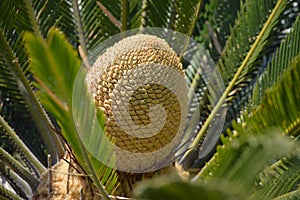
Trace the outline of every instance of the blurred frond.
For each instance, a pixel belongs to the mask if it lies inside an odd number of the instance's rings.
[[[298,163],[291,163],[294,161],[289,158],[289,160],[285,159],[279,161],[263,171],[258,177],[257,188],[255,192],[251,195],[249,199],[266,199],[264,200],[275,198],[275,197],[280,199],[282,195],[284,196],[289,193],[293,193],[297,192],[297,184],[300,179],[300,170],[297,166],[299,163],[299,156],[297,159]]]
[[[223,145],[218,147],[217,153],[213,157],[202,170],[191,182],[187,182],[171,177],[160,177],[140,185],[137,189],[135,195],[140,198],[151,199],[176,199],[180,200],[187,199],[247,199],[260,191],[261,188],[256,191],[254,186],[261,171],[265,170],[267,165],[273,163],[274,157],[279,158],[288,157],[299,153],[298,144],[293,143],[290,139],[284,136],[280,135],[278,130],[271,130],[258,135],[254,132],[249,133],[249,131],[243,129],[239,129],[238,136],[231,132],[227,138],[223,137]],[[292,167],[289,167],[290,174],[286,175],[283,173],[286,188],[280,192],[285,193],[289,188],[297,186],[296,183],[299,179],[299,169],[295,171]],[[270,190],[270,194],[265,194],[261,193],[253,199],[269,199],[276,196],[271,194],[272,190]],[[273,182],[274,188],[279,189],[283,186],[283,181]],[[279,191],[276,195],[281,195]]]

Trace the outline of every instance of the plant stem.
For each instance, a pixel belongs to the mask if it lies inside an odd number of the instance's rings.
[[[39,29],[39,26],[37,22],[36,18],[34,14],[34,11],[32,7],[32,2],[29,0],[25,0],[26,10],[27,8],[27,13],[29,17],[33,30],[33,31],[37,37],[42,38],[43,38]]]
[[[74,11],[74,13],[76,24],[79,40],[80,46],[82,49],[84,54],[87,55],[88,55],[88,50],[83,28],[80,14],[79,9],[78,2],[77,0],[73,0],[72,3]]]
[[[121,31],[125,31],[127,30],[128,14],[129,7],[128,2],[128,0],[122,0],[121,3],[121,23],[122,23],[121,27]]]

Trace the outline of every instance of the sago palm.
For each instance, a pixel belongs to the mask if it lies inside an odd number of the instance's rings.
[[[139,199],[299,199],[300,161],[299,153],[300,101],[300,35],[299,2],[295,0],[250,0],[236,1],[156,0],[2,0],[0,16],[0,171],[3,182],[0,186],[0,199],[103,199],[133,197]],[[158,117],[151,119],[150,105],[158,104],[163,106],[171,125],[162,130],[163,134],[144,141],[128,136],[116,125],[119,120],[112,114],[114,101],[112,92],[121,76],[132,77],[132,82],[141,82],[141,77],[158,75],[162,81],[177,85],[178,80],[168,74],[161,76],[165,71],[153,70],[153,65],[169,65],[188,84],[187,93],[179,96],[155,83],[144,84],[144,88],[133,91],[128,110],[136,125],[146,125]],[[183,120],[185,125],[177,147],[164,154],[172,154],[171,164],[157,168],[159,158],[151,160],[147,157],[141,158],[142,162],[148,163],[146,172],[139,171],[143,163],[126,161],[127,157],[115,153],[113,148],[106,148],[105,138],[130,153],[151,152],[166,145],[178,129],[176,120]],[[186,115],[176,99],[188,99],[188,109]],[[122,88],[116,96],[123,97]],[[106,133],[99,136],[99,130]],[[142,65],[149,67],[145,71]]]

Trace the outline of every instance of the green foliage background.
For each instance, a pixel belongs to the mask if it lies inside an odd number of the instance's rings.
[[[137,187],[134,194],[136,198],[149,199],[299,199],[300,160],[299,156],[300,98],[300,35],[299,2],[295,0],[247,0],[237,1],[205,0],[201,1],[191,0],[48,0],[1,0],[0,5],[0,121],[0,172],[14,189],[15,193],[0,185],[0,197],[10,199],[29,199],[39,183],[39,177],[46,171],[47,155],[51,155],[53,165],[64,155],[64,142],[70,146],[76,159],[90,176],[97,190],[108,200],[109,195],[117,186],[117,177],[115,171],[103,165],[89,154],[80,141],[72,117],[72,87],[81,63],[80,53],[87,55],[107,38],[123,31],[145,27],[158,27],[172,29],[192,37],[210,53],[222,78],[226,89],[214,107],[210,106],[210,94],[205,80],[197,75],[197,68],[190,63],[185,63],[185,70],[190,89],[196,91],[201,106],[200,121],[195,129],[189,129],[194,137],[189,140],[190,148],[177,161],[192,174],[188,181],[183,181],[175,175],[152,180]],[[227,107],[226,121],[219,144],[213,152],[204,158],[199,159],[199,149],[208,147],[202,144],[209,126],[222,107]],[[202,57],[192,57],[194,63],[201,62]]]

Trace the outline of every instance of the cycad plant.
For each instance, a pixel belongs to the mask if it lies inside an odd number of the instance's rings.
[[[0,187],[0,199],[104,199],[133,197],[139,199],[300,199],[299,183],[300,177],[299,137],[300,117],[299,96],[300,74],[300,3],[295,0],[245,0],[239,1],[151,0],[1,0],[0,5],[0,131],[1,138],[0,155],[0,170],[3,183]],[[176,155],[176,170],[134,174],[120,172],[112,166],[119,161],[111,159],[112,164],[108,165],[98,160],[87,148],[81,138],[74,115],[83,123],[98,122],[105,131],[107,113],[97,110],[96,117],[74,109],[74,99],[83,98],[87,103],[91,100],[87,97],[74,94],[74,86],[80,74],[97,59],[97,51],[102,48],[105,40],[115,35],[133,29],[140,30],[150,27],[158,27],[176,31],[194,39],[200,48],[188,53],[189,62],[181,60],[189,90],[195,93],[190,103],[190,110],[187,116],[187,126],[183,135],[185,150],[180,149]],[[211,57],[224,88],[221,93],[216,94],[211,89],[211,83],[199,71],[198,66],[207,61],[207,54]],[[100,141],[97,151],[106,158],[112,158],[113,151],[104,147]],[[218,119],[224,119],[224,123],[216,129],[212,129]],[[94,127],[83,130],[89,133],[95,133]],[[90,104],[84,104],[85,111],[93,108]],[[75,101],[76,108],[82,101]]]

